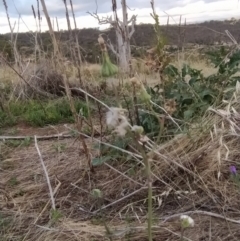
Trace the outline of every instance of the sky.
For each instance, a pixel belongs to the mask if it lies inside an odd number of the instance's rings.
[[[160,17],[160,24],[167,24],[167,16],[170,15],[170,24],[179,23],[179,16],[182,15],[182,19],[186,19],[187,23],[199,22],[211,20],[223,20],[233,18],[239,19],[240,15],[240,0],[155,0],[155,6],[156,12]],[[98,6],[97,11],[100,17],[112,16],[111,5],[112,0],[72,0],[77,23],[77,28],[97,28],[104,29],[109,27],[109,25],[99,25],[98,21],[91,16],[86,12],[96,12],[96,7]],[[5,0],[7,4],[11,25],[15,26],[13,31],[18,32],[36,31],[37,29],[32,10],[32,4],[37,10],[37,0]],[[152,12],[150,2],[150,0],[127,0],[129,18],[133,14],[137,14],[137,24],[154,22],[150,14]],[[56,16],[58,19],[59,29],[63,30],[67,29],[67,24],[65,16],[65,9],[63,0],[45,0],[55,30],[56,30]],[[4,1],[0,0],[0,33],[6,33],[10,31],[3,2]],[[41,30],[45,31],[48,29],[40,2],[40,12],[43,20]],[[118,0],[118,15],[121,19],[121,7],[120,0]],[[71,25],[73,28],[73,21],[71,17]]]

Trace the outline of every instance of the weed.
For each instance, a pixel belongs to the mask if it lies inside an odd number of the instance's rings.
[[[8,180],[8,184],[12,187],[16,186],[20,183],[19,182],[15,176],[13,177],[12,177]]]
[[[6,232],[8,227],[9,227],[12,221],[10,217],[4,217],[1,213],[0,215],[0,234],[2,234]]]
[[[32,141],[33,140],[29,137],[27,137],[23,140],[7,140],[5,143],[6,146],[10,147],[14,147],[14,148],[22,146],[22,147],[26,147],[30,145]]]
[[[21,196],[19,197],[24,196],[25,192],[24,190],[20,189],[15,195],[15,197],[19,196]]]
[[[52,210],[51,213],[51,222],[50,220],[51,224],[54,224],[59,221],[59,219],[63,217],[62,213],[58,210],[56,209],[57,210]]]
[[[65,98],[61,98],[53,101],[41,100],[42,101],[36,100],[32,100],[12,102],[9,103],[9,108],[11,116],[4,112],[0,110],[0,127],[13,126],[18,121],[23,121],[33,126],[39,126],[41,127],[48,124],[56,124],[66,122],[73,122],[74,120],[69,104]],[[87,106],[81,101],[77,99],[75,101],[75,105],[77,112],[81,112],[81,115],[88,116]]]
[[[53,144],[53,147],[55,151],[59,153],[63,152],[66,148],[66,144],[60,143],[56,143],[58,144]]]

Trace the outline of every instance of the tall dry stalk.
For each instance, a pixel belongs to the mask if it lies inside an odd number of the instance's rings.
[[[46,18],[49,29],[49,31],[53,44],[54,56],[52,57],[60,57],[60,54],[57,42],[53,29],[51,22],[51,20],[49,16],[45,2],[45,0],[40,0],[41,2],[41,3],[45,17]],[[70,91],[66,89],[67,93],[68,92]]]
[[[71,48],[71,53],[73,57],[74,63],[77,69],[78,77],[80,85],[81,86],[85,85],[84,84],[82,80],[81,71],[81,62],[82,64],[81,56],[80,47],[77,34],[77,26],[74,12],[73,5],[71,0],[70,1],[71,10],[74,21],[74,25],[75,29],[74,34],[75,32],[75,39],[76,43],[74,43],[73,38],[73,33],[70,22],[70,18],[69,14],[66,0],[63,0],[65,6],[67,23],[69,32]],[[91,115],[90,116],[90,122],[92,129],[92,134],[94,134],[94,129],[93,127]],[[89,106],[88,96],[86,94],[85,97],[87,105],[88,106]],[[90,113],[90,111],[88,107],[88,112]],[[76,48],[77,50],[77,56],[76,53]]]
[[[77,30],[78,32],[77,28],[76,19],[75,20],[75,15],[73,7],[72,0],[70,0],[70,2],[71,10],[74,22],[74,28],[76,29],[74,29],[76,45],[77,47],[78,57],[77,61],[78,59],[78,62],[79,70],[81,65],[82,65],[82,61],[80,47],[78,39]],[[80,75],[80,82],[82,82],[81,77]]]
[[[83,120],[80,116],[80,120],[79,118],[75,108],[68,82],[67,77],[65,73],[66,71],[65,67],[60,61],[62,58],[61,54],[58,47],[55,35],[53,31],[53,30],[50,19],[45,2],[45,0],[40,0],[43,8],[43,11],[47,21],[50,33],[54,47],[54,55],[56,58],[58,66],[62,73],[64,84],[64,85],[68,100],[69,100],[71,110],[73,114],[75,121],[76,128],[80,131],[82,128],[82,124]],[[82,143],[83,149],[84,149],[90,169],[92,169],[91,160],[90,154],[84,138],[81,134],[80,137],[80,139]]]
[[[11,24],[10,17],[9,18],[8,8],[7,4],[5,0],[3,0],[3,3],[5,10],[8,22],[9,28],[10,28],[11,38],[11,43],[14,55],[15,63],[22,71],[22,68],[20,64],[20,57],[18,53],[16,45],[17,41],[17,34],[14,40],[14,28]]]
[[[70,35],[70,40],[72,35],[71,28],[70,20],[69,16],[67,4],[66,0],[63,0],[65,8],[66,16],[67,24]]]
[[[11,38],[11,42],[13,42],[13,29],[11,24],[10,19],[8,12],[8,8],[7,4],[5,0],[3,0],[3,5],[4,5],[7,18],[9,27],[10,28]]]
[[[67,23],[69,35],[70,49],[69,47],[71,55],[74,62],[75,67],[76,65],[76,58],[75,49],[73,43],[73,38],[71,26],[70,19],[69,15],[68,8],[66,0],[63,0],[64,5],[65,7],[65,11]]]
[[[58,33],[60,31],[58,22],[58,18],[56,16],[56,21],[57,29]]]
[[[43,56],[41,54],[41,49],[43,50],[44,48],[41,36],[41,24],[42,18],[40,13],[40,9],[39,0],[35,0],[37,1],[37,11],[38,25],[39,39],[41,48],[40,46],[39,51],[40,51],[39,55],[40,59],[42,57],[44,56],[44,51],[43,54],[42,52]]]
[[[33,4],[32,6],[32,10],[35,21],[37,31],[36,32],[34,36],[35,41],[34,52],[35,64],[35,68],[36,70],[37,58],[37,52],[39,55],[39,59],[41,59],[41,55],[38,42],[38,36],[39,26],[38,26],[36,13]]]
[[[74,11],[72,1],[70,0],[70,2],[71,10],[74,21],[74,25],[75,31],[74,30],[75,35],[76,47],[75,44],[73,44],[71,49],[73,52],[74,62],[77,67],[79,82],[82,87],[83,84],[81,74],[81,70],[80,68],[82,63],[80,47],[79,48],[79,43],[77,33],[77,26]],[[67,4],[66,0],[63,0],[65,7],[66,12],[66,16],[68,28],[70,38],[70,43],[72,44],[73,42],[73,33],[71,27],[70,21],[70,17],[68,11]],[[77,49],[77,57],[76,54],[75,49]]]

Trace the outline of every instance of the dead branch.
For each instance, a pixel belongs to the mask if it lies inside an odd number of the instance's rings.
[[[129,34],[129,37],[130,39],[135,31],[135,29],[136,19],[137,15],[133,15],[129,21],[128,20],[128,24],[131,23],[131,30]]]
[[[141,163],[142,156],[140,155],[127,150],[126,150],[114,145],[112,145],[106,142],[104,142],[96,138],[92,138],[92,137],[88,135],[78,131],[71,128],[67,125],[65,124],[64,126],[68,129],[72,131],[76,131],[77,133],[83,137],[91,139],[92,141],[96,141],[96,142],[112,148],[113,148],[122,152],[128,154],[137,160],[138,162],[142,164],[142,161]]]
[[[98,20],[98,23],[102,25],[103,24],[113,24],[111,23],[115,21],[112,21],[112,16],[108,17],[109,16],[105,17],[102,17],[102,19],[99,18],[98,13],[98,5],[97,0],[95,0],[96,8],[95,12],[91,13],[88,11],[87,13],[91,15],[93,17]]]
[[[93,212],[95,214],[102,210],[114,205],[134,195],[137,193],[138,193],[143,190],[145,190],[149,187],[141,187],[141,188],[121,198],[113,202],[102,207],[98,209]]]
[[[110,41],[110,39],[107,44],[108,48],[118,57],[119,57],[119,55]]]
[[[105,162],[104,161],[104,165],[105,165],[116,172],[123,176],[129,180],[133,182],[138,185],[143,186],[141,187],[145,186],[143,184],[136,181],[129,177],[123,173],[119,171],[109,164]]]
[[[44,163],[40,150],[38,146],[37,140],[37,136],[35,134],[34,138],[35,142],[35,146],[37,150],[40,160],[41,163],[46,177],[47,183],[49,188],[50,198],[51,196],[52,208],[54,210],[56,210],[55,201],[53,192],[49,177],[48,172]]]
[[[100,18],[96,12],[94,13],[86,12],[89,14],[96,19],[97,19],[99,24],[101,25],[106,24],[110,24],[114,26],[116,23],[116,21],[112,20],[112,16],[102,17],[100,20]]]

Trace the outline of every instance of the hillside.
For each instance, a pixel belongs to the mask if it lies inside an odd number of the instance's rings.
[[[198,24],[191,24],[179,27],[178,25],[162,26],[162,34],[166,37],[168,45],[181,45],[182,42],[196,44],[211,45],[217,42],[232,42],[226,35],[224,30],[228,30],[238,42],[240,38],[240,21],[234,20],[229,20],[227,21],[211,21]],[[90,29],[85,29],[77,30],[78,34],[79,42],[83,50],[84,55],[87,61],[92,62],[98,62],[97,56],[101,53],[97,43],[97,38],[100,33],[101,32],[97,29],[88,28]],[[141,55],[141,49],[135,47],[148,47],[154,45],[154,32],[153,25],[148,24],[135,25],[135,32],[131,40],[133,48],[133,53],[135,57]],[[33,52],[33,47],[35,42],[33,33],[18,33],[18,47],[28,55]],[[57,38],[63,43],[63,48],[69,49],[69,44],[65,41],[69,40],[69,31],[61,31],[56,33]],[[46,51],[51,50],[51,41],[48,31],[40,34],[40,37],[45,50]],[[5,48],[6,50],[6,40],[10,38],[9,33],[4,35],[0,35],[0,51]],[[111,29],[105,33],[105,38],[109,38],[113,45],[115,44],[115,34],[113,29]]]

